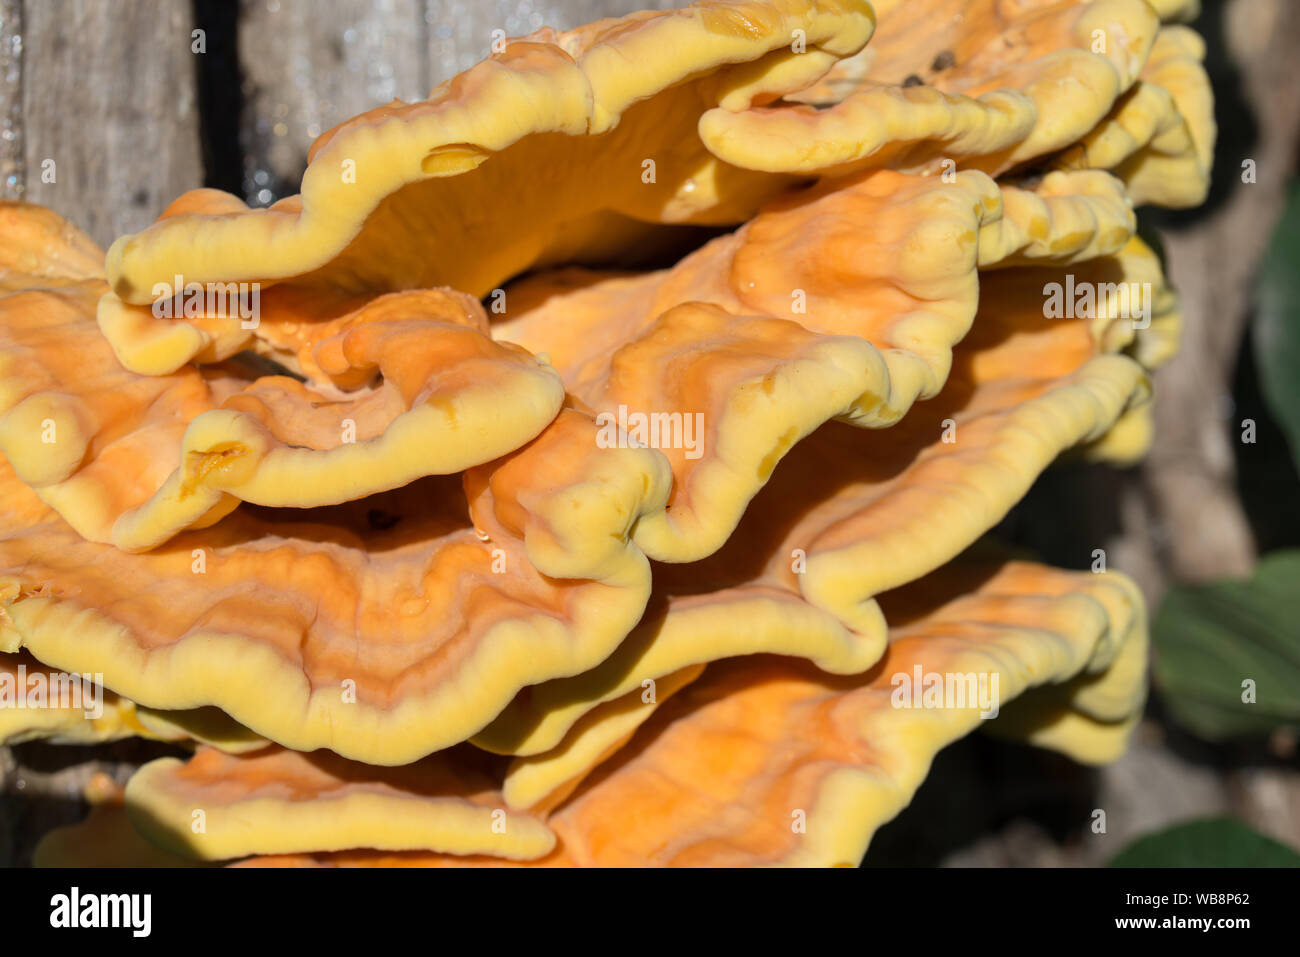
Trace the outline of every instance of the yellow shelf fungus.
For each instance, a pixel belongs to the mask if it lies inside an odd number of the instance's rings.
[[[506,810],[481,753],[461,748],[401,767],[382,769],[350,762],[324,751],[310,754],[274,749],[236,757],[214,749],[202,749],[186,762],[164,757],[145,765],[130,779],[125,792],[125,809],[135,829],[169,852],[202,860],[230,859],[254,853],[353,849],[420,850],[525,860],[545,856],[555,845],[555,836],[543,822],[530,814]]]
[[[529,688],[473,741],[492,750],[530,756],[557,746],[570,727],[593,707],[628,694],[644,681],[718,658],[764,652],[806,657],[831,674],[863,672],[879,657],[885,638],[885,620],[873,596],[926,574],[965,549],[1005,515],[1048,464],[1067,448],[1102,437],[1125,412],[1145,402],[1149,389],[1142,367],[1124,356],[1097,354],[1098,347],[1087,320],[1044,317],[1040,307],[1018,295],[1026,282],[1015,270],[986,276],[981,311],[969,336],[958,346],[948,386],[939,397],[918,407],[899,426],[875,436],[871,456],[862,456],[863,435],[843,424],[828,424],[800,443],[774,473],[723,548],[702,562],[656,567],[655,594],[644,620],[605,662],[588,672]],[[1028,269],[1038,286],[1064,275],[1059,269]]]
[[[1144,619],[1134,589],[1119,576],[1067,573],[1027,563],[958,565],[905,588],[897,602],[924,610],[900,615],[883,660],[864,677],[839,678],[777,657],[756,656],[718,663],[657,708],[638,733],[639,747],[616,754],[547,820],[561,842],[554,853],[536,862],[542,866],[856,865],[876,828],[904,807],[927,772],[934,754],[956,738],[1002,719],[992,713],[1068,685],[1080,674],[1105,677],[1112,666],[1120,669],[1108,688],[1125,705],[1124,738],[1145,697],[1145,677],[1125,665],[1130,644],[1145,654]],[[356,853],[248,861],[251,865],[440,866],[505,864],[498,859]]]
[[[1067,572],[974,549],[1062,453],[1129,464],[1151,441],[1149,372],[1176,354],[1182,318],[1157,256],[1136,234],[1135,205],[1187,206],[1204,197],[1214,142],[1212,102],[1190,0],[708,0],[679,11],[641,14],[518,39],[419,102],[383,105],[328,132],[315,143],[299,194],[257,211],[216,190],[192,190],[106,254],[50,211],[0,203],[0,693],[44,676],[42,707],[0,710],[0,739],[90,743],[137,734],[193,751],[143,765],[123,793],[100,781],[89,819],[46,836],[35,856],[44,865],[452,866],[855,865],[877,829],[908,803],[940,748],[978,728],[1099,764],[1121,755],[1144,703],[1147,637],[1141,596],[1123,574]],[[97,703],[66,699],[72,674],[93,676]]]

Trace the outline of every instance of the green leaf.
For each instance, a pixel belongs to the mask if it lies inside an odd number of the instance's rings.
[[[1213,741],[1248,736],[1265,736],[1280,727],[1300,727],[1300,550],[1287,550],[1264,556],[1249,581],[1227,581],[1201,586],[1178,586],[1169,591],[1152,626],[1156,651],[1154,675],[1157,688],[1173,719],[1201,737]],[[1242,701],[1245,681],[1254,681],[1254,703]]]
[[[1261,834],[1242,822],[1229,817],[1193,821],[1139,838],[1110,860],[1111,867],[1300,867],[1300,854],[1291,848]]]
[[[1263,260],[1257,282],[1256,315],[1253,338],[1262,391],[1269,408],[1285,432],[1295,461],[1300,467],[1300,182],[1293,182],[1286,208]]]

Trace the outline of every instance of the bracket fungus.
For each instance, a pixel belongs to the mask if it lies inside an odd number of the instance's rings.
[[[70,674],[46,667],[28,653],[0,654],[0,745],[16,744],[28,740],[46,740],[62,743],[96,743],[139,735],[152,736],[136,717],[134,705],[97,685],[93,675]]]
[[[231,197],[215,212],[180,211],[138,235],[119,239],[108,253],[108,271],[114,292],[126,303],[152,303],[155,285],[179,274],[194,282],[257,280],[378,290],[448,284],[480,296],[523,269],[641,246],[655,224],[726,224],[744,220],[757,200],[777,192],[790,181],[745,173],[719,164],[694,133],[698,113],[720,103],[739,107],[804,87],[843,55],[859,51],[871,35],[875,15],[866,0],[756,0],[700,3],[678,11],[647,12],[562,32],[547,29],[506,44],[504,50],[435,89],[424,102],[383,106],[326,132],[314,146],[300,194],[267,210],[249,211]],[[656,159],[653,178],[642,182],[643,159]],[[807,46],[796,54],[790,44],[797,34]]]
[[[979,270],[1025,262],[1073,262],[1120,250],[1136,226],[1119,183],[1106,173],[1051,174],[1035,191],[997,186],[983,173],[963,172],[950,185],[937,178],[877,171],[846,178],[776,201],[735,232],[714,240],[667,270],[629,277],[565,271],[525,279],[510,291],[514,304],[493,331],[535,352],[544,349],[574,395],[607,415],[620,408],[651,410],[703,426],[697,446],[665,449],[675,476],[666,511],[644,517],[632,538],[652,559],[670,562],[697,561],[720,547],[746,506],[793,444],[833,417],[871,428],[893,425],[919,399],[939,393],[951,364],[952,348],[969,329],[979,300]]]
[[[1167,26],[1159,32],[1138,82],[1120,99],[1110,113],[1091,132],[1053,161],[1054,168],[1112,169],[1124,182],[1134,205],[1151,204],[1174,208],[1197,206],[1206,199],[1215,138],[1212,91],[1202,62],[1205,55],[1204,43],[1196,32],[1181,26]]]
[[[835,865],[857,863],[875,829],[908,803],[938,749],[982,724],[993,700],[978,690],[996,688],[996,701],[1009,711],[1041,692],[1058,692],[1080,674],[1102,682],[1124,709],[1116,723],[1128,727],[1146,697],[1142,671],[1123,666],[1112,680],[1109,674],[1132,644],[1143,657],[1146,645],[1140,598],[1120,576],[1067,573],[1025,563],[958,565],[905,588],[899,603],[924,609],[901,614],[885,657],[866,675],[841,678],[775,657],[751,656],[716,665],[660,706],[642,727],[642,746],[617,754],[548,819],[560,840],[556,851],[536,863],[546,866]],[[414,855],[396,859],[371,851],[249,863],[454,866],[453,858]],[[910,676],[960,675],[965,696],[957,706],[923,706],[924,690],[903,685],[896,675]]]
[[[1001,0],[876,0],[877,30],[864,50],[837,63],[814,85],[790,97],[789,116],[771,110],[756,117],[759,129],[783,126],[797,116],[809,124],[804,136],[815,136],[824,122],[839,145],[821,153],[777,147],[777,154],[805,166],[804,156],[825,157],[833,165],[882,161],[896,167],[962,166],[998,174],[1068,146],[1099,122],[1137,78],[1159,28],[1159,20],[1145,0],[1036,0],[1012,4]],[[749,155],[744,135],[732,135],[720,155],[742,165]],[[732,120],[713,114],[722,131],[739,133],[748,119]],[[873,136],[878,123],[890,130],[885,137]],[[851,124],[854,130],[846,136],[841,123]],[[822,108],[813,114],[800,102]]]
[[[592,707],[628,694],[643,681],[721,657],[762,652],[809,658],[829,673],[858,673],[878,657],[885,641],[885,621],[873,596],[926,574],[965,549],[1006,514],[1038,475],[1061,451],[1104,435],[1124,412],[1146,401],[1148,386],[1143,369],[1128,357],[1102,354],[1088,322],[1045,318],[1038,300],[1021,296],[1026,283],[1014,270],[986,276],[980,315],[959,347],[946,390],[891,429],[873,457],[858,455],[862,435],[842,423],[828,424],[803,441],[777,469],[723,548],[702,562],[658,566],[654,597],[643,622],[602,665],[586,673],[531,687],[473,740],[493,750],[530,755],[559,746],[564,733]],[[1062,270],[1033,269],[1038,287]]]
[[[554,846],[555,836],[542,821],[526,813],[504,811],[489,766],[473,748],[462,747],[401,767],[383,769],[351,762],[326,752],[307,754],[274,748],[237,757],[204,747],[185,762],[166,757],[144,765],[131,779],[125,791],[125,808],[137,830],[167,851],[200,859],[231,859],[255,853],[353,849],[424,850],[464,855],[484,854],[524,860],[545,856]],[[191,828],[192,809],[204,811],[203,829]]]
[[[1181,318],[1158,257],[1137,235],[1135,205],[1194,205],[1205,195],[1214,140],[1212,103],[1187,0],[707,0],[689,7],[525,36],[416,103],[391,103],[342,124],[316,141],[299,195],[259,211],[212,189],[183,194],[149,228],[102,251],[50,211],[10,202],[0,208],[0,674],[95,675],[103,709],[0,710],[0,741],[156,738],[190,751],[143,765],[122,793],[101,787],[91,817],[42,841],[41,863],[446,866],[838,865],[859,862],[875,830],[907,804],[941,747],[980,727],[1096,764],[1121,755],[1144,704],[1147,640],[1142,598],[1122,573],[1077,573],[999,556],[994,529],[1061,454],[1131,463],[1150,442],[1150,371],[1176,354]],[[222,306],[244,283],[257,295],[255,316]]]

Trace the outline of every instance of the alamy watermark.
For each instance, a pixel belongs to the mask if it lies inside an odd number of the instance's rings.
[[[241,329],[256,329],[260,320],[260,282],[230,282],[186,283],[181,275],[175,275],[172,283],[162,282],[153,285],[151,292],[153,298],[152,313],[158,319],[201,318],[239,318]]]
[[[700,459],[703,454],[704,413],[658,412],[647,413],[629,411],[628,406],[620,404],[615,412],[601,412],[595,417],[599,430],[595,439],[599,448],[649,447],[659,449],[682,449],[686,459]]]
[[[86,718],[94,720],[103,716],[103,674],[34,671],[29,674],[25,664],[19,664],[14,672],[0,672],[0,709],[33,710],[51,709],[64,710],[81,710]]]
[[[1066,274],[1064,283],[1050,282],[1043,286],[1044,303],[1043,314],[1046,319],[1092,319],[1102,316],[1110,318],[1131,320],[1134,329],[1146,329],[1150,326],[1153,296],[1152,282],[1076,282],[1074,274]]]
[[[129,929],[135,938],[150,937],[152,895],[148,893],[83,893],[78,886],[72,886],[67,894],[56,894],[51,897],[50,927],[64,929],[89,928],[93,929],[112,928]]]
[[[917,663],[911,672],[896,672],[891,679],[891,706],[900,709],[953,709],[980,708],[980,718],[987,719],[996,718],[999,713],[999,672],[985,673],[927,672]]]

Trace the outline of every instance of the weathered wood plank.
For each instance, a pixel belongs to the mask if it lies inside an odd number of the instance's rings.
[[[23,163],[21,137],[21,86],[22,0],[0,0],[0,197],[15,199],[21,196],[20,184],[23,178]]]
[[[190,5],[167,0],[136,0],[130,3],[105,3],[100,0],[50,0],[22,5],[21,108],[24,198],[50,207],[75,221],[101,243],[148,224],[178,192],[202,184],[202,174]]]
[[[241,134],[245,156],[244,197],[259,206],[296,191],[311,143],[322,132],[360,112],[396,98],[420,99],[429,88],[422,0],[382,0],[368,5],[345,0],[249,0],[241,5],[238,35],[245,98]]]

